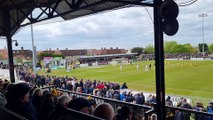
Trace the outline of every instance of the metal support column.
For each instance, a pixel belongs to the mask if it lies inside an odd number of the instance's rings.
[[[13,58],[12,42],[11,27],[10,21],[10,17],[9,10],[5,10],[4,13],[5,19],[4,17],[5,21],[4,20],[5,24],[5,28],[4,26],[5,29],[7,41],[8,57],[9,69],[10,75],[10,79],[11,83],[15,83],[14,67]]]
[[[164,117],[166,116],[165,111],[165,92],[164,67],[164,51],[163,38],[162,23],[162,19],[160,15],[160,5],[162,4],[162,0],[154,0],[154,26],[155,50],[155,64],[156,70],[155,68],[156,80],[156,93],[157,103],[156,107],[157,117],[158,120],[163,120],[167,119]]]

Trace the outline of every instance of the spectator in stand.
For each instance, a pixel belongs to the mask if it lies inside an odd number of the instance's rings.
[[[135,95],[135,100],[136,104],[138,104],[143,105],[145,102],[145,96],[144,96],[142,91],[139,95],[139,93]]]
[[[213,114],[213,101],[209,103],[209,106],[207,106],[206,111],[209,113]],[[207,116],[207,120],[213,120],[213,117]]]
[[[133,102],[134,100],[133,93],[132,95],[131,91],[127,94],[126,98],[126,102]]]
[[[41,105],[43,103],[43,99],[42,95],[43,97],[43,92],[40,88],[36,88],[33,93],[32,98],[32,104],[38,113],[39,113]]]
[[[4,82],[2,86],[2,89],[0,89],[0,92],[4,94],[5,95],[6,94],[9,83],[10,82]]]
[[[4,108],[7,103],[7,101],[4,95],[4,93],[3,95],[0,91],[0,107],[3,107]]]
[[[41,104],[40,113],[40,120],[48,120],[48,117],[51,111],[55,108],[54,99],[54,95],[51,93],[48,93],[44,94],[44,101],[42,105]]]
[[[170,108],[167,108],[166,111],[166,119],[169,120],[174,120],[174,114],[176,114],[172,112],[174,111]],[[171,101],[171,97],[169,96],[166,98],[165,105],[169,106],[173,106],[173,102]]]
[[[205,108],[204,108],[202,103],[198,102],[197,102],[195,106],[192,108],[197,111],[206,112]],[[195,114],[194,118],[195,116],[195,120],[205,120],[206,116],[201,114]]]
[[[97,117],[102,118],[106,120],[113,120],[114,116],[114,110],[112,106],[108,103],[102,103],[98,105],[95,109],[93,115]]]
[[[128,88],[125,82],[124,82],[122,86],[121,85],[121,89],[128,89]]]
[[[117,119],[115,120],[132,120],[132,114],[130,110],[127,106],[122,106],[120,110],[118,110],[118,112],[115,118]]]
[[[165,105],[169,106],[173,106],[173,102],[171,101],[171,97],[169,96],[166,98]]]
[[[123,91],[120,95],[120,99],[121,101],[125,101],[126,99],[126,91]]]
[[[65,116],[64,117],[69,101],[70,103],[71,98],[69,96],[63,95],[58,98],[56,107],[49,115],[49,119],[47,120],[63,120]]]
[[[33,109],[29,103],[29,92],[31,88],[30,88],[28,84],[24,83],[20,83],[16,84],[12,87],[11,96],[10,96],[11,98],[8,102],[5,107],[6,108],[12,111],[13,112],[18,114],[26,118],[26,119],[33,120],[37,120],[37,119],[34,114],[33,111]]]
[[[92,114],[90,110],[90,106],[91,106],[90,102],[86,99],[82,98],[78,98],[71,100],[68,104],[68,108],[73,109],[77,111],[84,112],[82,113],[88,114]]]

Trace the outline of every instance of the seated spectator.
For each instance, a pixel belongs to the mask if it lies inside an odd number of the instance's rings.
[[[2,92],[5,96],[6,94],[9,83],[8,82],[4,82],[3,86],[2,84],[2,89],[0,90],[1,94]]]
[[[40,120],[48,120],[48,117],[51,111],[55,108],[54,99],[54,95],[51,93],[47,93],[43,96],[45,97],[44,100],[43,104],[41,105],[40,112]]]
[[[114,116],[114,110],[112,106],[108,103],[101,103],[103,104],[99,104],[95,109],[93,115],[97,117],[102,118],[106,120],[113,120]]]
[[[7,101],[4,95],[4,93],[3,95],[0,91],[0,107],[3,107],[4,108],[7,103]]]
[[[5,95],[6,98],[8,102],[12,99],[12,89],[14,85],[13,83],[12,83],[8,85],[7,91]]]
[[[32,120],[36,120],[38,119],[34,116],[33,109],[30,105],[29,102],[29,92],[31,88],[25,83],[17,83],[19,84],[15,84],[12,88],[11,93],[11,97],[10,95],[11,99],[8,102],[5,107],[6,108],[12,111],[13,112],[18,114],[26,118],[27,119]]]
[[[90,111],[90,107],[91,105],[88,100],[87,100],[83,98],[77,98],[72,100],[71,100],[68,105],[68,108],[73,109],[77,111],[78,111],[88,114],[92,114]]]
[[[32,104],[36,110],[38,112],[39,112],[41,105],[43,102],[43,96],[42,98],[43,94],[43,93],[41,89],[39,88],[38,88],[34,90],[32,97]]]
[[[58,98],[56,107],[49,115],[49,119],[47,120],[60,120],[64,119],[64,117],[69,101],[70,103],[71,98],[69,96],[63,95]]]
[[[119,111],[116,116],[116,120],[132,120],[132,114],[130,110],[127,106],[122,106],[120,110]]]

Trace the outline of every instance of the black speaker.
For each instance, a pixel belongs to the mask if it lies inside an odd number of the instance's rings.
[[[177,4],[172,0],[166,0],[161,4],[160,9],[160,14],[163,20],[163,30],[166,35],[171,36],[176,34],[179,28],[179,24],[176,18],[177,18],[177,17],[179,13],[179,9]]]
[[[171,36],[176,34],[179,28],[179,24],[177,20],[175,19],[176,20],[163,21],[163,30],[166,35]]]

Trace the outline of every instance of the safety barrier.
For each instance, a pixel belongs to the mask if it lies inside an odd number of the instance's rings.
[[[97,103],[97,104],[101,103],[106,102],[111,104],[115,110],[120,106],[126,105],[127,106],[132,110],[137,112],[140,113],[141,117],[144,117],[145,119],[146,120],[154,113],[156,114],[156,104],[152,105],[155,107],[152,107],[144,105],[140,105],[132,103],[130,103],[113,99],[107,98],[105,98],[88,94],[76,92],[75,91],[71,91],[57,88],[55,88],[59,91],[64,92],[72,96],[72,95],[74,96],[81,97],[85,98],[89,96],[93,98]],[[213,120],[213,114],[205,112],[198,111],[191,109],[181,108],[179,107],[165,106],[166,108],[166,110],[170,110],[173,111],[175,117],[175,113],[178,111],[186,113],[190,113],[191,119],[196,119],[196,116],[205,116],[205,118],[211,118],[206,120]],[[51,86],[42,88],[43,89],[49,89],[56,87],[54,86]]]

